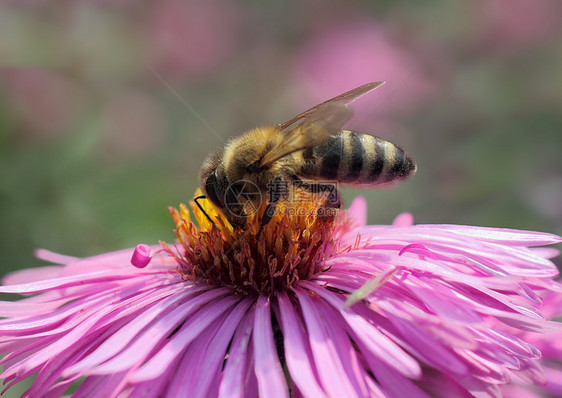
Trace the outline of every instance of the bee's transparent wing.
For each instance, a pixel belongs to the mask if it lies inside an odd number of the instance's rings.
[[[345,106],[353,102],[362,96],[384,84],[385,83],[382,81],[365,84],[335,97],[315,106],[296,116],[290,120],[281,124],[278,126],[280,130],[285,131],[290,130],[290,127],[294,125],[298,122],[309,117],[321,107],[326,104],[339,104]]]
[[[282,139],[275,145],[271,149],[262,159],[260,163],[262,167],[266,166],[294,152],[308,148],[319,144],[326,140],[330,135],[338,134],[353,115],[353,111],[348,104],[385,83],[383,82],[375,82],[363,85],[324,102],[302,113],[290,120],[278,126]]]

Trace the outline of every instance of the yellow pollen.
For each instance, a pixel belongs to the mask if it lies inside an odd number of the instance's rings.
[[[325,270],[319,263],[323,260],[332,256],[339,251],[337,237],[346,229],[347,223],[337,209],[323,207],[322,203],[311,194],[306,200],[299,200],[298,203],[282,202],[277,205],[275,213],[270,221],[264,228],[258,240],[257,236],[264,210],[260,209],[257,213],[248,217],[244,228],[233,228],[220,210],[206,200],[200,202],[206,213],[216,224],[211,223],[200,209],[192,201],[190,205],[196,224],[192,221],[188,207],[182,203],[178,209],[169,208],[176,227],[175,231],[178,241],[177,247],[178,253],[174,255],[179,263],[179,271],[185,279],[206,283],[215,286],[227,286],[242,294],[273,294],[305,279],[309,279]],[[174,253],[167,245],[163,244],[167,252]]]

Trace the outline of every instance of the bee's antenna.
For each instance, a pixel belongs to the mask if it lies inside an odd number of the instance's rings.
[[[220,229],[216,224],[210,217],[198,201],[198,200],[202,199],[206,199],[208,198],[204,195],[201,195],[194,197],[193,200],[198,207],[199,209],[216,228],[220,230]]]

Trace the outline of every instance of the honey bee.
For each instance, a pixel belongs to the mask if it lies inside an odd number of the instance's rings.
[[[312,193],[326,192],[326,179],[337,183],[372,187],[404,179],[416,171],[416,164],[401,148],[378,137],[342,129],[351,118],[354,111],[347,105],[385,83],[375,82],[360,86],[313,107],[286,122],[279,125],[256,128],[228,142],[223,149],[209,156],[205,161],[200,172],[200,185],[204,194],[193,199],[213,225],[213,221],[204,211],[198,200],[206,198],[219,208],[233,227],[244,227],[249,211],[266,207],[259,232],[270,221],[281,195],[267,195],[273,183],[289,183],[293,186]],[[336,189],[336,198],[331,207],[340,207],[339,194]]]

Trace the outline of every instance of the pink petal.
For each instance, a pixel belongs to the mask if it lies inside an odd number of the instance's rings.
[[[41,398],[58,398],[64,395],[62,394],[78,379],[68,379],[61,381],[54,384],[47,390],[41,393]]]
[[[71,256],[55,253],[45,249],[36,249],[34,252],[34,256],[39,259],[55,264],[59,264],[64,265],[79,260],[79,258]]]
[[[79,320],[80,322],[67,323],[63,324],[63,328],[71,331],[59,338],[49,340],[45,338],[41,340],[34,339],[37,343],[29,346],[25,350],[35,349],[34,345],[40,342],[46,347],[31,354],[27,353],[27,358],[10,368],[9,372],[17,371],[23,377],[35,371],[36,366],[43,362],[47,362],[51,365],[44,367],[35,381],[32,390],[40,389],[43,384],[49,385],[58,379],[66,366],[72,365],[89,347],[97,345],[99,340],[104,340],[107,333],[112,333],[116,330],[109,328],[115,323],[119,326],[128,319],[128,315],[135,312],[140,301],[139,297],[148,296],[152,298],[165,295],[166,290],[156,291],[156,295],[147,294],[141,290],[137,293],[134,285],[121,292],[122,298],[118,295],[114,298],[110,295],[114,302],[107,302],[97,310],[90,312],[94,315],[88,316],[88,312],[80,313],[72,317],[71,321]],[[10,355],[21,355],[26,352],[22,349],[20,353],[14,352],[4,358],[5,361]],[[76,335],[81,336],[81,340],[73,342]],[[42,334],[51,334],[50,330]],[[111,323],[105,320],[111,318]]]
[[[562,237],[547,233],[540,232],[508,229],[458,225],[441,225],[435,224],[425,225],[419,224],[418,227],[425,228],[449,231],[457,234],[475,239],[480,239],[491,242],[509,245],[533,246],[548,245],[562,242]]]
[[[319,384],[317,371],[314,365],[313,357],[308,344],[306,330],[295,310],[293,305],[285,292],[280,292],[278,297],[281,316],[280,322],[284,338],[285,355],[288,369],[292,379],[300,391],[307,397],[323,397],[327,395],[322,389]]]
[[[554,248],[546,247],[538,247],[536,248],[530,248],[529,250],[534,254],[541,257],[548,258],[554,258],[560,255],[560,251]]]
[[[556,368],[552,366],[548,366],[545,370],[547,381],[545,388],[547,392],[548,392],[554,396],[562,396],[562,369]]]
[[[0,376],[3,378],[8,378],[17,371],[17,377],[26,377],[38,371],[41,366],[43,366],[48,359],[53,358],[62,353],[67,356],[70,352],[66,351],[71,347],[75,349],[80,347],[85,342],[80,338],[97,323],[103,314],[97,314],[87,319],[76,327],[46,347],[21,361],[17,366],[13,366],[6,371]],[[59,368],[54,367],[55,370]]]
[[[220,375],[220,369],[212,369],[211,373],[200,372],[199,368],[205,366],[207,360],[205,353],[209,346],[210,342],[220,329],[221,323],[221,319],[215,319],[204,331],[194,338],[194,340],[188,344],[183,352],[175,357],[168,368],[159,377],[168,374],[169,384],[165,394],[167,398],[183,398],[186,391],[189,391],[189,397],[216,396],[208,391],[209,384],[209,380],[217,380]],[[203,378],[203,386],[193,382],[195,378]],[[144,381],[146,382],[154,378],[151,378]]]
[[[343,308],[345,297],[329,291],[313,283],[303,281],[302,286],[311,290],[317,294],[339,311],[355,335],[355,339],[360,340],[368,350],[364,355],[370,354],[386,362],[388,366],[395,368],[396,371],[410,378],[421,378],[421,369],[419,363],[409,355],[403,351],[400,347],[354,311],[353,308]]]
[[[114,396],[115,387],[120,384],[127,372],[123,372],[108,376],[88,376],[81,384],[71,398],[103,397],[108,396],[106,397]]]
[[[380,384],[387,395],[393,397],[424,398],[429,398],[430,396],[410,380],[403,375],[387,365],[384,361],[377,360],[377,358],[368,355],[366,358],[377,380]]]
[[[401,338],[407,346],[407,350],[414,354],[433,367],[441,370],[453,375],[466,375],[468,371],[467,365],[455,355],[453,348],[445,345],[425,329],[423,324],[418,324],[415,318],[408,314],[407,309],[400,308],[398,302],[388,303],[379,301],[377,304],[383,310],[385,315],[400,334]]]
[[[2,278],[2,285],[16,285],[30,283],[58,277],[61,271],[65,267],[61,266],[51,265],[53,266],[46,266],[31,268],[13,272],[7,275]]]
[[[254,324],[254,308],[251,307],[246,317],[240,324],[232,341],[219,389],[219,397],[224,398],[230,398],[251,396],[246,390],[247,386],[245,382],[244,377],[250,370],[253,374],[253,366],[248,366],[248,353],[251,349],[250,340]]]
[[[359,196],[354,199],[349,208],[348,213],[348,217],[353,220],[354,226],[359,227],[367,225],[367,204],[365,199],[363,196]]]
[[[151,325],[140,335],[135,335],[130,337],[136,337],[135,341],[117,355],[106,362],[89,371],[90,374],[109,374],[136,367],[143,362],[158,345],[167,338],[172,331],[185,321],[188,316],[202,306],[219,298],[230,293],[230,289],[215,289],[205,292],[200,295],[190,299],[178,306]],[[156,364],[163,365],[157,369],[159,373],[164,371],[164,362]],[[167,363],[171,356],[165,355],[165,359]],[[156,356],[151,357],[152,361]]]
[[[101,285],[101,290],[99,284],[88,291],[91,295],[84,297],[79,297],[69,304],[57,309],[46,315],[39,315],[27,318],[11,319],[0,321],[0,335],[28,335],[48,329],[52,331],[56,330],[61,321],[73,316],[81,316],[88,311],[95,312],[97,309],[108,306],[107,300],[114,300],[118,297],[122,298],[128,295],[135,295],[140,292],[148,290],[152,287],[161,286],[163,287],[167,285],[157,278],[148,278],[150,279],[131,280],[129,285],[116,291],[112,284]],[[176,283],[182,280],[177,277]],[[72,295],[66,299],[68,300],[72,299]]]
[[[98,283],[114,281],[124,279],[131,278],[131,272],[123,270],[106,270],[104,271],[97,271],[89,273],[84,273],[77,275],[39,281],[9,286],[0,286],[0,292],[5,293],[37,293],[53,289],[58,289],[66,287],[77,286],[83,285],[89,283]],[[150,271],[143,271],[137,270],[136,275],[150,274]]]
[[[194,340],[216,319],[224,314],[234,304],[240,300],[235,295],[229,295],[219,300],[215,300],[210,303],[206,297],[207,305],[201,307],[201,304],[195,305],[193,304],[201,295],[177,308],[182,311],[173,311],[179,316],[171,319],[163,318],[164,333],[158,330],[156,335],[141,336],[130,348],[136,345],[146,344],[149,339],[158,344],[164,337],[166,340],[163,346],[153,355],[146,361],[140,369],[134,372],[129,381],[133,383],[145,381],[158,377],[163,374],[176,358],[183,353],[187,346]],[[196,313],[188,318],[182,326],[181,329],[168,339],[167,335],[179,325],[180,316],[186,317],[186,308],[195,309],[199,309]],[[103,368],[103,372],[107,372],[115,366],[123,366],[117,363],[121,355],[100,366]],[[149,350],[143,350],[143,356],[147,356]],[[219,289],[215,289],[207,293],[214,292]],[[155,347],[151,341],[150,347]]]
[[[319,298],[310,297],[305,290],[296,287],[292,289],[297,296],[308,332],[311,349],[321,382],[330,397],[355,397],[367,395],[360,386],[354,367],[347,367],[345,363],[349,361],[353,351],[346,336],[341,341],[331,331],[338,330],[344,330],[341,319],[333,317],[324,317],[319,310],[321,303]]]
[[[112,270],[116,271],[120,270],[129,274],[134,273],[142,273],[175,272],[177,265],[176,261],[165,253],[161,253],[161,248],[159,245],[147,246],[155,254],[151,262],[146,268],[141,271],[135,268],[131,268],[130,260],[134,252],[134,248],[125,249],[82,259],[67,264],[64,268],[61,276],[71,276],[83,274],[85,269],[100,270]]]
[[[61,299],[44,302],[27,302],[23,300],[11,302],[7,301],[0,301],[0,317],[28,317],[46,314],[59,307],[68,301],[68,298],[59,298]]]
[[[170,310],[174,308],[180,303],[192,297],[203,289],[203,286],[198,288],[193,288],[190,292],[183,289],[178,290],[177,293],[167,297],[172,292],[162,291],[149,300],[160,299],[155,305],[149,306],[150,301],[144,303],[147,307],[142,314],[126,324],[113,334],[96,349],[82,360],[66,370],[63,375],[68,376],[75,373],[80,374],[85,372],[91,368],[104,362],[120,352],[138,336],[144,328],[152,322],[158,317]]]
[[[255,363],[255,372],[258,383],[259,395],[265,397],[289,397],[288,389],[284,375],[280,364],[275,345],[271,321],[270,303],[269,298],[260,295],[257,301],[253,334],[253,344]]]
[[[501,388],[502,396],[506,398],[511,398],[509,397],[518,398],[544,398],[544,396],[538,392],[534,392],[525,388],[524,386],[519,385],[515,385],[502,385]]]
[[[145,382],[135,384],[124,388],[122,396],[129,398],[166,397],[166,391],[169,385],[171,378],[175,375],[173,374],[174,366],[170,370],[159,377]],[[126,375],[123,380],[127,380]],[[85,396],[84,398],[89,398],[89,396]]]
[[[414,218],[412,214],[410,213],[403,213],[399,215],[393,220],[392,225],[396,227],[406,227],[414,225]]]
[[[198,339],[191,344],[188,351],[177,368],[176,373],[168,391],[169,396],[183,396],[185,391],[190,391],[190,398],[217,396],[219,384],[215,382],[220,376],[226,352],[234,332],[239,325],[241,320],[254,300],[247,297],[234,307],[222,322],[219,318],[215,323],[217,328],[211,330],[212,326],[203,332]]]
[[[389,396],[382,391],[381,387],[377,384],[375,382],[372,378],[368,377],[366,379],[367,385],[369,389],[370,392],[369,397],[374,398],[388,398]]]

